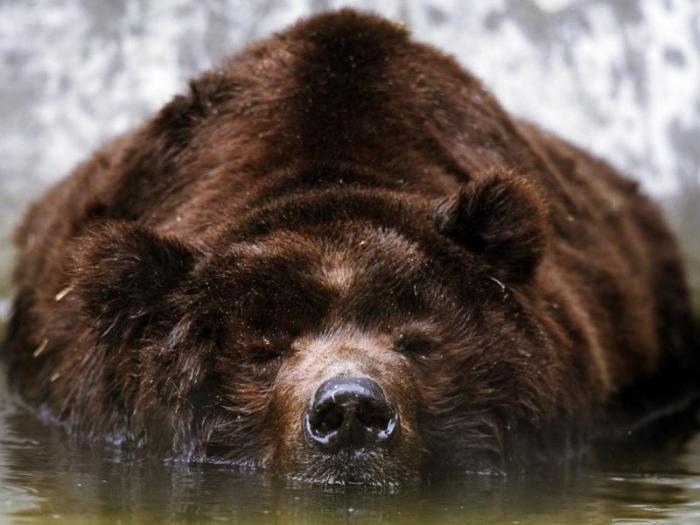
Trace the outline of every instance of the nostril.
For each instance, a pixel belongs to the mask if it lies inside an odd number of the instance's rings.
[[[363,425],[369,429],[381,431],[387,428],[392,418],[387,405],[378,405],[367,400],[359,405],[357,417]]]
[[[340,407],[334,404],[325,407],[312,417],[311,424],[315,432],[320,435],[326,435],[337,430],[342,426],[344,415]]]

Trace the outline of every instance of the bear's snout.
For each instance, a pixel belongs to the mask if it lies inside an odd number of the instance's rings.
[[[309,406],[304,415],[305,434],[308,441],[325,453],[334,453],[340,450],[354,450],[367,449],[383,445],[391,440],[398,431],[398,413],[380,385],[375,381],[367,377],[353,377],[339,376],[330,379],[321,384],[316,391]]]

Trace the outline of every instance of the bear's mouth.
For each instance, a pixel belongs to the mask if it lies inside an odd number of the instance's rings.
[[[366,450],[342,450],[333,455],[319,454],[308,455],[303,461],[297,464],[293,471],[289,473],[288,477],[294,480],[312,484],[335,485],[357,485],[379,487],[393,487],[420,479],[418,473],[413,473],[396,459],[388,458],[386,452],[378,449]]]
[[[283,476],[293,481],[314,485],[356,485],[376,487],[395,487],[420,480],[419,472],[413,472],[398,458],[392,458],[386,451],[377,449],[341,450],[332,455],[315,452],[304,447],[296,455],[294,464],[281,469]],[[212,447],[201,460],[209,463],[230,466],[234,468],[250,472],[277,470],[274,466],[262,460],[250,457],[244,458],[225,447]]]

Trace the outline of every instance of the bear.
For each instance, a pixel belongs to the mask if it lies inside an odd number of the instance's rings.
[[[226,463],[312,483],[394,486],[453,473],[505,474],[585,455],[593,444],[643,434],[650,423],[695,407],[699,362],[683,260],[658,207],[632,182],[601,160],[527,122],[510,116],[476,78],[439,50],[413,40],[405,27],[370,13],[343,10],[315,15],[247,48],[192,81],[186,94],[177,96],[142,125],[107,144],[31,206],[17,232],[16,299],[2,354],[11,384],[24,403],[84,442],[134,447],[162,457]]]

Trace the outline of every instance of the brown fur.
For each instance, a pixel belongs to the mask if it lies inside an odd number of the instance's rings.
[[[18,294],[4,354],[11,380],[24,399],[80,435],[133,443],[180,456],[272,468],[295,477],[322,482],[395,483],[448,465],[462,471],[500,471],[552,456],[562,445],[587,441],[598,428],[628,428],[629,421],[694,392],[698,361],[683,269],[677,247],[656,207],[630,182],[584,152],[508,116],[489,93],[449,57],[409,39],[406,31],[379,18],[347,10],[314,17],[251,47],[191,83],[189,94],[177,97],[141,127],[100,150],[31,208],[16,237],[21,253],[16,275]],[[300,421],[316,387],[326,378],[346,374],[373,376],[396,403],[402,427],[391,445],[356,457],[322,455],[305,442]]]

